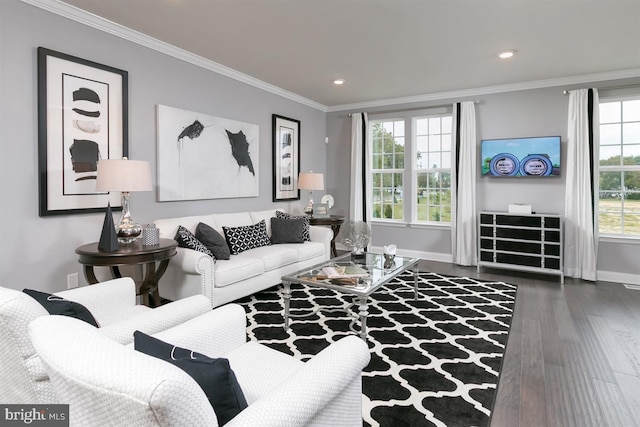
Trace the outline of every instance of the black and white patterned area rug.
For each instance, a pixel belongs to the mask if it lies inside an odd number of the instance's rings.
[[[368,328],[368,342],[372,360],[363,373],[363,418],[365,426],[448,426],[488,426],[516,296],[516,285],[428,273],[419,274],[419,300],[414,299],[412,273],[399,276],[370,297]],[[290,330],[283,330],[283,303],[280,285],[238,301],[248,313],[248,338],[306,361],[333,342],[348,334],[356,334],[351,328],[352,321],[344,311],[330,309],[345,307],[354,298],[331,290],[294,285],[292,289],[291,314],[307,313],[319,307],[319,312],[309,317],[290,319]],[[356,314],[357,303],[350,311]],[[359,320],[353,327],[359,329]]]

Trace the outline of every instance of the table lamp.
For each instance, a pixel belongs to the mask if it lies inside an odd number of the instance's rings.
[[[298,185],[299,189],[309,190],[309,198],[307,206],[304,208],[304,212],[310,215],[313,213],[313,190],[324,190],[324,177],[322,173],[300,172],[298,179]]]
[[[127,244],[135,241],[137,236],[141,235],[142,227],[133,220],[130,213],[130,193],[138,191],[151,191],[152,187],[150,165],[148,161],[129,160],[125,157],[122,159],[107,159],[98,161],[96,188],[97,191],[121,191],[122,213],[119,223],[116,226],[116,233],[119,243]]]

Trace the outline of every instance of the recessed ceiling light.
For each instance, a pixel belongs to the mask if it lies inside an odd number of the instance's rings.
[[[507,59],[511,58],[516,54],[516,50],[506,50],[498,53],[497,56],[502,59]]]
[[[345,80],[343,79],[336,79],[332,82],[336,85],[343,85],[345,82]]]

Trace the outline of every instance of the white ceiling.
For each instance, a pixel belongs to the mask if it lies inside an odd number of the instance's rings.
[[[374,101],[541,81],[570,81],[574,77],[588,75],[609,75],[640,76],[640,0],[64,0],[68,4],[192,53],[333,109]],[[498,59],[496,53],[503,49],[517,49],[517,56],[508,61]],[[346,79],[346,84],[337,88],[331,82],[338,77]]]

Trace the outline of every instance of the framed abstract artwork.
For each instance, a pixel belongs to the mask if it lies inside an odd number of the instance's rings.
[[[273,114],[272,118],[273,136],[273,201],[300,200],[300,192],[298,186],[298,177],[300,166],[300,121]]]
[[[169,201],[253,197],[259,196],[259,125],[252,124],[218,117],[163,105],[157,105],[157,124],[158,162],[157,167],[158,201]]]
[[[38,149],[39,179],[39,216],[96,212],[103,212],[109,202],[115,211],[121,208],[120,192],[97,192],[95,188],[98,159],[119,159],[128,155],[128,72],[62,53],[38,47],[38,123],[39,145]]]

